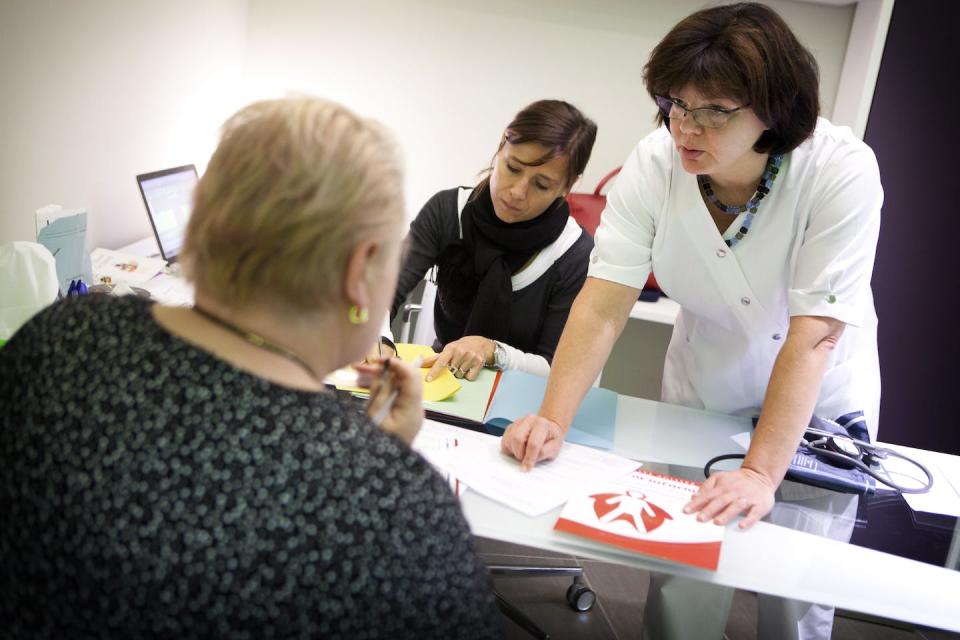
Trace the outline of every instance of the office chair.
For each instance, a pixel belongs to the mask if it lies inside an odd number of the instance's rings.
[[[596,593],[586,585],[583,579],[583,568],[578,566],[556,566],[488,565],[491,576],[512,578],[527,577],[552,577],[571,576],[573,580],[566,593],[566,600],[570,607],[579,612],[590,611],[596,602]],[[400,328],[394,334],[400,336],[400,342],[432,345],[435,339],[433,319],[433,309],[436,293],[436,285],[431,276],[432,270],[423,281],[423,290],[419,303],[408,302],[401,306],[399,316]],[[500,611],[534,637],[544,639],[550,638],[533,620],[494,589],[494,594]]]
[[[411,296],[415,296],[422,285],[419,303],[407,302],[400,308],[400,331],[394,334],[400,336],[400,342],[427,345],[432,345],[436,337],[434,326],[433,310],[437,289],[435,279],[436,266],[427,273],[425,278],[414,290]]]
[[[566,598],[570,607],[576,611],[585,612],[593,608],[596,601],[596,593],[583,582],[583,568],[575,566],[552,567],[542,566],[499,565],[488,565],[488,570],[492,576],[513,577],[547,577],[572,576],[573,580],[566,593]],[[535,638],[547,640],[550,636],[537,625],[533,620],[494,589],[494,594],[500,611]]]

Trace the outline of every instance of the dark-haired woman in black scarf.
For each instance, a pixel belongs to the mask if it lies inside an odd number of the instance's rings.
[[[487,175],[477,186],[441,190],[426,203],[411,225],[408,249],[390,316],[393,320],[409,294],[430,268],[437,266],[437,292],[434,314],[436,358],[423,364],[431,367],[427,381],[446,367],[458,377],[474,380],[484,366],[500,369],[518,369],[546,376],[572,303],[585,280],[592,240],[570,216],[565,197],[582,173],[588,161],[596,135],[596,125],[572,105],[555,99],[535,102],[520,111],[506,129]]]

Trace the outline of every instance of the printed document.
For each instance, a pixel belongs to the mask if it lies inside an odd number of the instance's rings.
[[[892,449],[926,466],[933,476],[933,484],[927,493],[903,493],[902,496],[913,511],[918,512],[947,515],[960,518],[960,457],[898,445],[877,443],[881,446]],[[902,468],[912,473],[914,477],[893,476],[898,481],[908,486],[919,481],[919,472],[910,465],[901,462],[894,458],[890,458],[883,463],[891,466],[896,463]],[[885,485],[878,483],[878,488],[882,490],[886,489]]]
[[[712,523],[698,521],[695,514],[684,514],[682,509],[698,489],[699,483],[676,477],[643,470],[639,470],[615,482],[597,483],[592,490],[570,498],[555,525],[556,530],[620,547],[639,553],[710,570],[716,570],[725,528]]]
[[[531,516],[538,516],[562,505],[570,495],[581,491],[587,483],[603,482],[622,476],[639,467],[640,463],[617,455],[570,443],[564,444],[558,457],[554,460],[539,463],[528,472],[523,472],[518,461],[500,452],[500,437],[473,432],[466,440],[437,458],[435,463],[464,482],[473,490],[491,499]]]
[[[141,286],[165,270],[165,263],[162,259],[144,257],[96,247],[91,254],[93,273],[97,283],[102,282],[112,284],[124,282],[130,285]]]

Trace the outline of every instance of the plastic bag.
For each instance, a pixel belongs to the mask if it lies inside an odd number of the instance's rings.
[[[38,243],[21,241],[0,245],[0,341],[6,341],[28,320],[36,313],[57,299],[59,288],[55,259],[48,249]]]

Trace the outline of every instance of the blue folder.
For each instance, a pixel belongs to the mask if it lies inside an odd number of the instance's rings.
[[[488,426],[488,430],[498,435],[512,422],[528,414],[537,412],[546,389],[547,378],[515,370],[509,370],[503,372],[487,412],[485,422]],[[603,449],[612,449],[617,412],[617,393],[606,389],[591,388],[582,402],[565,440],[575,443]]]

